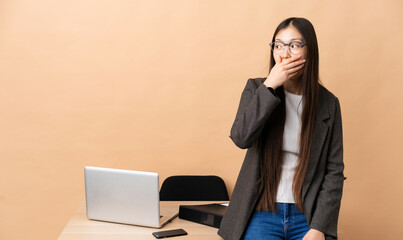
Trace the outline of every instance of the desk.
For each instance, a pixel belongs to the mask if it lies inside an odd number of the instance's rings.
[[[84,202],[77,210],[74,216],[70,220],[57,240],[108,240],[112,239],[125,240],[134,240],[138,239],[145,240],[149,239],[152,240],[157,240],[152,234],[152,232],[170,230],[172,229],[183,228],[189,235],[170,238],[170,239],[175,240],[188,239],[197,240],[206,239],[210,240],[223,239],[217,235],[218,229],[177,218],[175,219],[164,227],[160,229],[136,226],[96,221],[87,219],[85,204]],[[194,201],[179,202],[161,201],[160,206],[163,208],[175,208],[179,210],[179,205],[194,205],[199,204],[218,203],[216,202],[192,202]]]

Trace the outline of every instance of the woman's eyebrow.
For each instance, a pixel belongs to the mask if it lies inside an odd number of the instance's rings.
[[[292,41],[296,41],[294,40],[304,41],[300,38],[293,38],[289,40]],[[275,41],[280,41],[285,42],[283,40],[279,39],[275,39]]]

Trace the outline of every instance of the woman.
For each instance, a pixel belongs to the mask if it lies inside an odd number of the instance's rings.
[[[238,147],[248,149],[234,189],[230,204],[222,221],[219,233],[224,239],[297,239],[310,240],[337,239],[337,224],[343,187],[344,175],[341,111],[338,99],[330,92],[320,85],[318,72],[319,60],[317,41],[315,31],[311,23],[303,18],[289,18],[280,23],[273,36],[272,44],[270,72],[267,78],[249,79],[243,92],[237,114],[231,130],[231,138]]]

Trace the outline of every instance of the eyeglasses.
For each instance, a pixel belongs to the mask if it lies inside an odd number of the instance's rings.
[[[271,48],[274,53],[278,54],[282,53],[286,46],[288,46],[291,54],[299,54],[301,50],[301,49],[306,45],[302,43],[297,41],[292,41],[287,44],[280,41],[276,41],[269,44]]]

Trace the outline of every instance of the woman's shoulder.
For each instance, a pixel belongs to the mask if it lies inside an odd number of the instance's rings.
[[[319,96],[321,96],[327,98],[329,100],[333,101],[337,101],[338,99],[332,92],[325,87],[323,85],[319,84]]]
[[[265,78],[249,78],[247,81],[246,86],[247,88],[252,89],[256,89],[263,84],[263,82],[267,79]]]
[[[320,83],[319,88],[319,94],[318,101],[320,105],[326,103],[326,104],[329,108],[330,112],[332,112],[340,105],[339,100],[332,92],[322,85]]]

